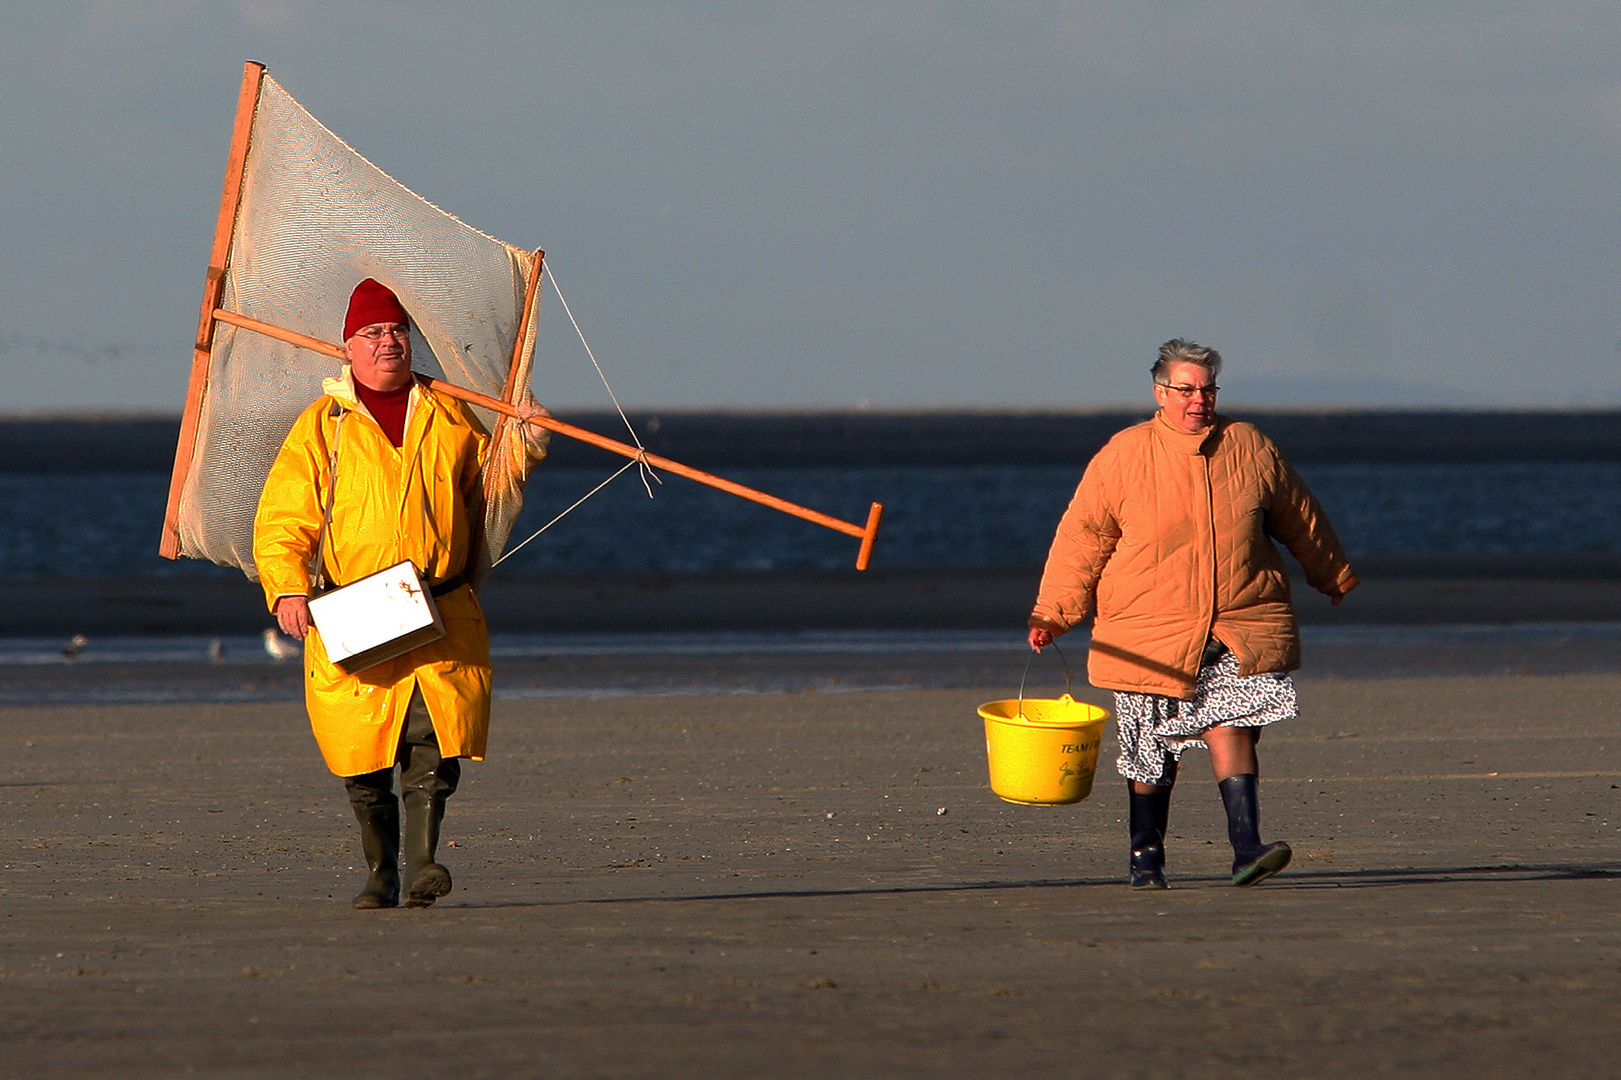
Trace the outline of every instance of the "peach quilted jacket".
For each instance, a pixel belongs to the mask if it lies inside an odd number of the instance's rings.
[[[1242,675],[1293,670],[1300,665],[1300,645],[1284,563],[1272,540],[1282,543],[1301,562],[1310,585],[1330,596],[1343,592],[1354,575],[1334,531],[1317,501],[1274,444],[1251,425],[1220,417],[1202,433],[1181,433],[1157,416],[1118,433],[1090,462],[1052,543],[1030,624],[1061,635],[1096,608],[1089,660],[1089,678],[1096,687],[1190,698],[1205,642],[1212,634],[1236,654]]]

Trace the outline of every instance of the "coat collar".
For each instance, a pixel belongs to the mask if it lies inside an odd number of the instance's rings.
[[[1221,424],[1223,418],[1217,417],[1212,424],[1198,431],[1191,433],[1182,432],[1171,426],[1165,419],[1162,410],[1155,413],[1153,419],[1153,428],[1164,445],[1172,451],[1190,456],[1194,456],[1203,453],[1205,445]]]
[[[351,364],[343,363],[337,376],[325,377],[322,382],[322,391],[347,409],[371,417],[355,390]],[[419,376],[413,372],[413,386],[406,419],[406,432],[410,431],[412,421],[420,406],[433,401],[433,396],[426,391]]]
[[[324,378],[322,382],[322,392],[335,399],[347,409],[356,410],[369,415],[355,390],[351,364],[346,363],[341,366],[338,375]],[[426,398],[420,377],[413,371],[413,392],[411,396],[411,407],[413,411],[417,405]]]

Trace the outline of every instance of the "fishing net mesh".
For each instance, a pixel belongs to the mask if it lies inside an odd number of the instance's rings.
[[[530,254],[486,235],[432,205],[378,169],[319,123],[268,75],[261,83],[221,307],[331,343],[339,339],[350,293],[362,278],[372,277],[395,291],[412,318],[414,368],[499,399],[506,393],[531,265]],[[321,379],[337,373],[339,361],[221,322],[216,331],[196,442],[177,508],[181,554],[241,569],[256,580],[251,538],[256,505],[274,457],[297,415],[322,394]],[[519,511],[528,464],[519,427],[476,407],[480,421],[497,437],[486,467],[485,547],[475,573],[503,550]],[[527,400],[536,321],[532,319],[511,380],[513,401]]]

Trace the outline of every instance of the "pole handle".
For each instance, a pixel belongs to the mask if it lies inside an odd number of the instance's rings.
[[[858,571],[864,571],[868,568],[882,517],[884,508],[882,503],[872,502],[865,528],[862,533],[860,546],[855,566]]]

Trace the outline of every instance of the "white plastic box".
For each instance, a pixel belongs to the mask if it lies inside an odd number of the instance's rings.
[[[319,631],[329,659],[351,675],[444,636],[445,628],[428,590],[411,561],[405,561],[314,598],[309,603],[311,617]]]

